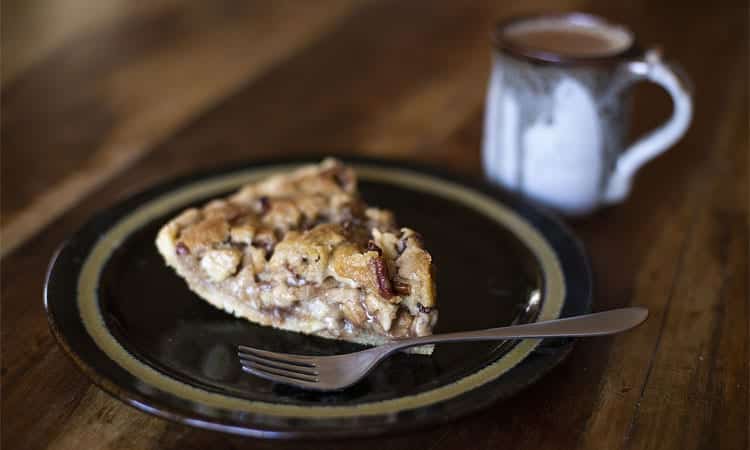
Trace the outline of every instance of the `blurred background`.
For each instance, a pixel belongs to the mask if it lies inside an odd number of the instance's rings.
[[[619,4],[570,0],[440,2],[414,2],[331,0],[220,1],[162,0],[139,2],[122,0],[3,0],[2,9],[2,220],[6,245],[23,240],[31,221],[48,221],[117,174],[128,180],[118,184],[120,191],[132,191],[177,173],[233,161],[304,152],[356,152],[371,155],[425,160],[478,174],[482,111],[491,59],[490,35],[494,21],[519,14],[580,9],[631,25],[643,42],[661,45],[667,57],[682,63],[698,84],[716,75],[704,66],[706,54],[720,60],[737,58],[735,42],[746,27],[746,14],[734,14],[734,23],[725,22],[729,11],[744,12],[743,4],[708,7],[682,2]],[[636,133],[660,123],[671,111],[667,96],[657,87],[640,84],[638,98],[648,98],[648,108],[637,108]],[[682,41],[699,27],[707,37],[687,46]],[[127,177],[126,169],[148,157],[136,178]],[[709,91],[700,85],[696,102],[701,120],[700,104]]]

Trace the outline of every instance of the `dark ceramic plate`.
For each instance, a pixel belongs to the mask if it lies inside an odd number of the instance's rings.
[[[50,266],[45,293],[45,303],[51,327],[60,344],[92,381],[121,400],[141,410],[186,424],[234,433],[268,437],[323,437],[370,434],[407,429],[448,420],[477,410],[532,383],[566,356],[573,342],[566,339],[439,345],[432,356],[398,354],[388,359],[359,383],[341,392],[315,393],[273,383],[243,373],[234,355],[238,343],[279,351],[313,354],[335,354],[357,350],[357,345],[300,335],[251,324],[221,312],[195,296],[163,262],[154,245],[155,234],[163,223],[182,209],[229,192],[244,183],[301,163],[277,160],[186,177],[144,192],[96,216],[63,245]],[[422,232],[437,268],[440,317],[436,333],[471,330],[581,314],[591,310],[591,273],[581,246],[560,223],[523,202],[478,181],[465,180],[431,169],[401,163],[356,159],[351,161],[361,178],[361,193],[367,202],[394,210],[400,223]]]

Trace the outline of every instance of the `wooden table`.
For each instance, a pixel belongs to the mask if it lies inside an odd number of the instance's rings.
[[[2,445],[8,449],[72,448],[193,449],[221,448],[520,449],[740,449],[748,447],[748,50],[748,12],[746,3],[626,2],[617,5],[581,0],[533,0],[522,2],[378,1],[119,1],[43,0],[2,2]],[[662,45],[665,54],[681,63],[694,81],[696,112],[689,134],[671,151],[645,167],[628,202],[572,224],[589,248],[597,280],[596,310],[642,304],[652,311],[649,321],[635,331],[612,338],[581,340],[569,359],[533,387],[482,412],[442,427],[386,438],[338,442],[270,442],[222,435],[171,423],[134,410],[92,386],[57,347],[48,329],[41,298],[44,272],[54,249],[90,215],[126,196],[162,180],[200,168],[276,155],[328,151],[423,160],[480,176],[479,145],[484,95],[490,60],[489,32],[495,20],[522,13],[574,9],[591,11],[631,25],[645,42]],[[657,87],[643,86],[638,90],[636,132],[649,129],[669,114],[669,101]]]

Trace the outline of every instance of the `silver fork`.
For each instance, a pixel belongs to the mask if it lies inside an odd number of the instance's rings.
[[[648,317],[648,310],[641,307],[625,308],[561,319],[474,331],[449,333],[402,340],[348,354],[329,356],[313,356],[279,353],[238,345],[238,353],[243,370],[262,378],[307,389],[324,391],[343,389],[357,382],[369,372],[382,360],[397,351],[411,347],[436,343],[539,338],[599,336],[613,334],[628,330],[642,323]]]

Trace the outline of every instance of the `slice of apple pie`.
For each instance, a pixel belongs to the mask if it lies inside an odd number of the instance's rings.
[[[353,170],[332,159],[326,159],[321,164],[307,166],[245,186],[229,197],[212,201],[199,209],[188,209],[166,224],[158,234],[156,245],[165,259],[197,294],[216,307],[256,323],[297,332],[373,345],[379,345],[394,339],[430,335],[437,318],[431,257],[424,247],[420,235],[409,228],[397,228],[392,212],[367,206],[358,195],[356,175]]]

